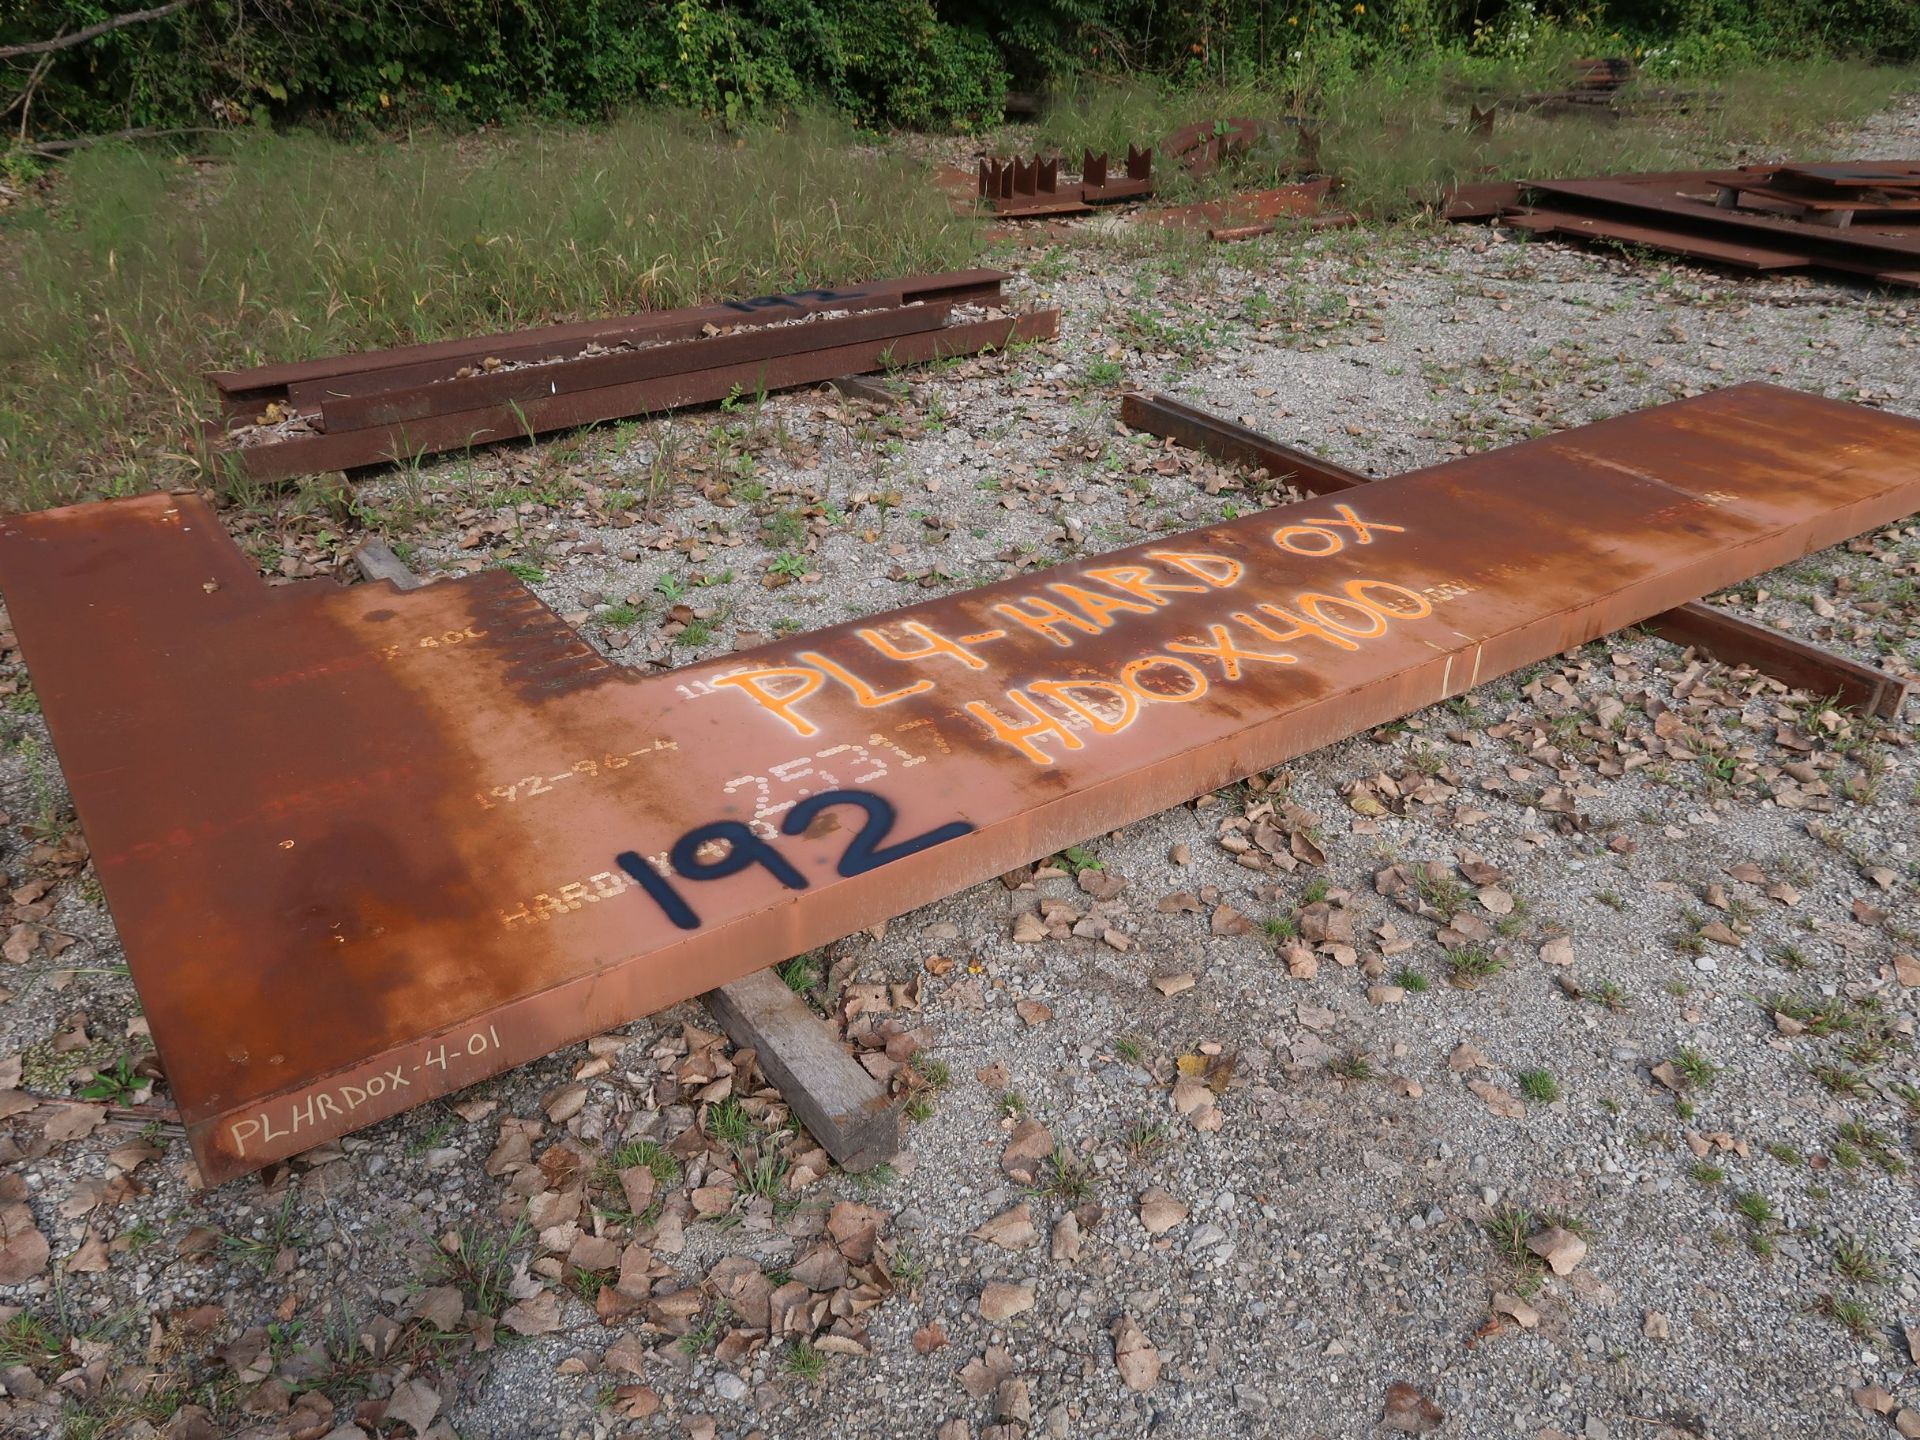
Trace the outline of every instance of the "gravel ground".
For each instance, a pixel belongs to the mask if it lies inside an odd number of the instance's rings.
[[[731,1063],[700,1008],[683,1005],[243,1182],[200,1192],[179,1130],[139,1114],[149,1082],[123,1076],[131,1113],[39,1103],[144,1050],[137,1005],[82,848],[59,839],[68,802],[24,672],[12,662],[0,792],[13,914],[0,991],[0,1275],[0,1431],[25,1435],[896,1436],[1361,1436],[1398,1430],[1526,1439],[1920,1434],[1920,1212],[1914,1204],[1920,766],[1906,722],[1881,727],[1624,635],[920,910],[812,956],[812,999],[854,1029],[920,1036],[909,1151],[889,1170],[792,1186],[807,1145],[750,1075],[723,1104],[708,1087]],[[366,482],[358,506],[426,571],[508,563],[615,657],[668,666],[1286,499],[1281,489],[1119,430],[1118,392],[1162,388],[1379,476],[1742,380],[1768,380],[1920,416],[1917,302],[1819,282],[1748,279],[1516,240],[1478,227],[1274,238],[1215,253],[1147,250],[1110,226],[1081,226],[1059,246],[1006,249],[1019,301],[1065,308],[1059,343],[908,376],[891,408],[799,394]],[[1920,673],[1920,527],[1906,525],[1758,578],[1718,601],[1899,673]],[[340,528],[318,509],[234,520],[269,569],[295,578],[337,567]],[[767,1285],[822,1300],[811,1346],[765,1337]],[[1868,126],[1859,153],[1920,155],[1920,101]],[[651,1205],[624,1186],[666,1145]],[[749,1165],[772,1156],[787,1178],[755,1194]],[[1251,845],[1263,818],[1294,841]]]

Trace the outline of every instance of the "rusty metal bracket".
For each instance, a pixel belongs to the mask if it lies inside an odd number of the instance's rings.
[[[1000,216],[1064,215],[1085,213],[1090,208],[1075,186],[1062,190],[1059,184],[1059,163],[1056,157],[1047,159],[1015,157],[1009,160],[993,158],[980,160],[977,172],[977,194]]]
[[[268,588],[199,496],[149,494],[0,521],[0,584],[196,1157],[211,1182],[252,1170],[1284,760],[1418,709],[1920,508],[1920,421],[1766,386],[1739,386],[1001,582],[652,677],[612,664],[501,569],[448,578],[415,590],[313,581]]]
[[[1153,148],[1139,149],[1129,144],[1124,179],[1109,176],[1110,161],[1107,153],[1083,152],[1081,198],[1089,204],[1102,204],[1145,197],[1153,193],[1152,164]]]
[[[1884,720],[1896,720],[1914,683],[1697,601],[1652,616],[1641,623],[1649,631],[1680,646],[1690,646],[1724,664],[1749,667],[1783,684],[1819,696],[1831,696],[1866,715]],[[1373,482],[1373,478],[1272,439],[1235,422],[1162,395],[1123,395],[1121,420],[1131,428],[1175,441],[1224,463],[1262,469],[1298,489],[1317,495],[1341,493]]]

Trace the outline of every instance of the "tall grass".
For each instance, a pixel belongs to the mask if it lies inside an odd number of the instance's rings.
[[[1539,45],[1520,57],[1481,57],[1443,51],[1379,64],[1365,71],[1291,72],[1279,85],[1176,89],[1144,80],[1084,85],[1043,119],[1039,143],[1077,158],[1083,148],[1123,155],[1128,142],[1152,141],[1191,121],[1243,115],[1275,122],[1272,137],[1241,162],[1199,182],[1163,162],[1155,165],[1162,196],[1171,201],[1208,198],[1233,188],[1283,183],[1295,159],[1294,121],[1319,131],[1321,168],[1342,179],[1342,204],[1372,216],[1396,216],[1450,185],[1476,179],[1546,178],[1719,164],[1776,153],[1814,159],[1831,153],[1830,127],[1860,120],[1884,106],[1895,92],[1920,82],[1916,71],[1831,60],[1812,60],[1702,79],[1657,83],[1689,95],[1685,112],[1608,122],[1584,115],[1556,117],[1514,108],[1512,97],[1566,87],[1564,68],[1580,43]],[[1476,136],[1466,125],[1471,107],[1503,98],[1491,137]]]
[[[203,163],[115,147],[81,153],[61,178],[52,205],[0,228],[0,468],[0,507],[27,508],[196,480],[190,433],[210,407],[203,371],[543,322],[965,265],[977,251],[977,232],[912,165],[855,148],[844,129],[815,117],[732,137],[695,120],[652,112],[597,130],[537,130],[367,146],[303,136],[247,136]]]

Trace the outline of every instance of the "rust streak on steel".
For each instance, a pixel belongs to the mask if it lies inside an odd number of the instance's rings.
[[[406,593],[385,584],[267,586],[196,496],[146,496],[19,516],[0,525],[0,582],[195,1153],[212,1182],[238,1175],[1269,766],[1443,699],[1920,508],[1920,422],[1771,387],[1742,385],[657,675],[643,676],[603,659],[507,572],[483,570]]]
[[[1888,720],[1898,719],[1912,682],[1703,603],[1691,602],[1646,619],[1645,628],[1675,644],[1692,647],[1725,664],[1750,667],[1791,688],[1835,698],[1867,715]],[[1369,476],[1282,443],[1235,422],[1162,395],[1123,395],[1121,420],[1131,428],[1175,441],[1224,463],[1262,469],[1296,489],[1317,495],[1335,494],[1374,482]]]

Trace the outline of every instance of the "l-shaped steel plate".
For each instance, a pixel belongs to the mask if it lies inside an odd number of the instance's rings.
[[[197,496],[152,495],[24,515],[0,524],[0,581],[195,1154],[210,1182],[238,1175],[974,883],[1920,509],[1920,422],[1771,387],[1740,386],[940,599],[662,675],[642,676],[604,659],[504,570],[410,590],[313,582],[268,588]]]

